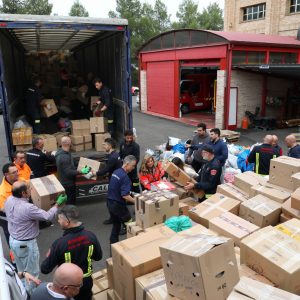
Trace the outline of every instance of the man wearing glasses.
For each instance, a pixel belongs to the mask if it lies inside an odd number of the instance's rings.
[[[79,220],[79,213],[75,205],[68,205],[58,210],[58,222],[64,231],[63,236],[56,240],[52,245],[47,254],[47,258],[42,262],[41,269],[41,273],[48,274],[56,267],[68,262],[72,262],[81,268],[84,274],[83,286],[81,288],[79,294],[74,298],[77,300],[90,300],[92,297],[92,291],[93,282],[91,277],[92,273],[92,260],[98,261],[102,259],[102,250],[99,242],[94,233],[87,231]]]
[[[33,300],[45,300],[66,299],[73,300],[76,295],[78,295],[79,291],[82,286],[83,278],[83,273],[81,269],[76,265],[72,263],[64,263],[57,268],[54,274],[53,281],[52,283],[43,283],[35,290],[30,299]]]

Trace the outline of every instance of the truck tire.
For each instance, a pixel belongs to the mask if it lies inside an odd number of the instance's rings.
[[[189,106],[186,102],[186,104],[184,104],[181,106],[181,110],[182,114],[185,114],[189,112],[190,110]]]

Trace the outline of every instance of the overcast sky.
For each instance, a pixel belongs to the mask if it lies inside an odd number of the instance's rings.
[[[79,0],[87,10],[89,12],[89,16],[94,17],[98,17],[103,18],[108,17],[108,12],[111,10],[115,10],[116,6],[116,0]],[[49,2],[53,4],[52,14],[57,14],[63,16],[67,16],[74,1],[75,0],[49,0]],[[183,1],[181,0],[161,0],[167,5],[169,14],[171,14],[171,18],[173,21],[176,17],[176,12],[180,3]],[[210,1],[200,0],[194,2],[198,2],[199,11],[202,11],[203,7],[207,7],[210,3],[217,2],[222,9],[224,8],[224,0],[214,0]],[[154,5],[155,0],[141,0],[141,2],[147,2],[150,4]]]

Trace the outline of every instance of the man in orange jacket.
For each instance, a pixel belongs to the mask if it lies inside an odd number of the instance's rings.
[[[8,225],[5,213],[3,212],[4,206],[4,204],[8,197],[12,195],[12,184],[17,181],[18,181],[19,177],[19,172],[15,164],[13,163],[8,163],[3,166],[2,171],[4,176],[2,182],[0,186],[0,227],[2,227],[8,244],[9,244],[9,238]]]
[[[27,163],[26,162],[26,156],[25,152],[21,151],[16,151],[13,156],[14,163],[16,166],[19,172],[19,180],[27,181],[27,183],[30,179],[31,174],[31,170]]]

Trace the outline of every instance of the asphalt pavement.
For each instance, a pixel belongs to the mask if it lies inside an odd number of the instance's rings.
[[[138,109],[134,98],[133,119],[134,126],[137,130],[137,141],[141,147],[141,158],[147,148],[153,149],[154,146],[162,144],[167,141],[168,136],[177,137],[187,141],[193,134],[194,127],[177,122],[141,113]],[[99,240],[103,250],[103,259],[99,262],[94,262],[94,270],[96,271],[105,267],[105,259],[109,257],[109,237],[111,229],[111,225],[103,225],[102,223],[108,216],[107,210],[104,197],[95,197],[90,199],[78,201],[78,207],[80,212],[81,220],[84,224],[85,228],[95,233]],[[271,131],[253,130],[243,131],[241,138],[238,144],[248,146],[261,141],[265,134],[277,134],[285,154],[287,150],[283,142],[285,136],[290,133],[297,131],[297,128]],[[41,256],[40,260],[43,260],[48,249],[54,240],[61,236],[62,232],[57,223],[52,226],[41,230],[38,241]],[[8,161],[8,157],[3,123],[0,119],[0,158],[1,166]],[[41,275],[41,280],[51,280],[51,275]],[[8,249],[5,245],[4,252],[8,258]],[[5,244],[2,230],[0,230],[3,244]],[[132,211],[133,206],[129,206]]]

